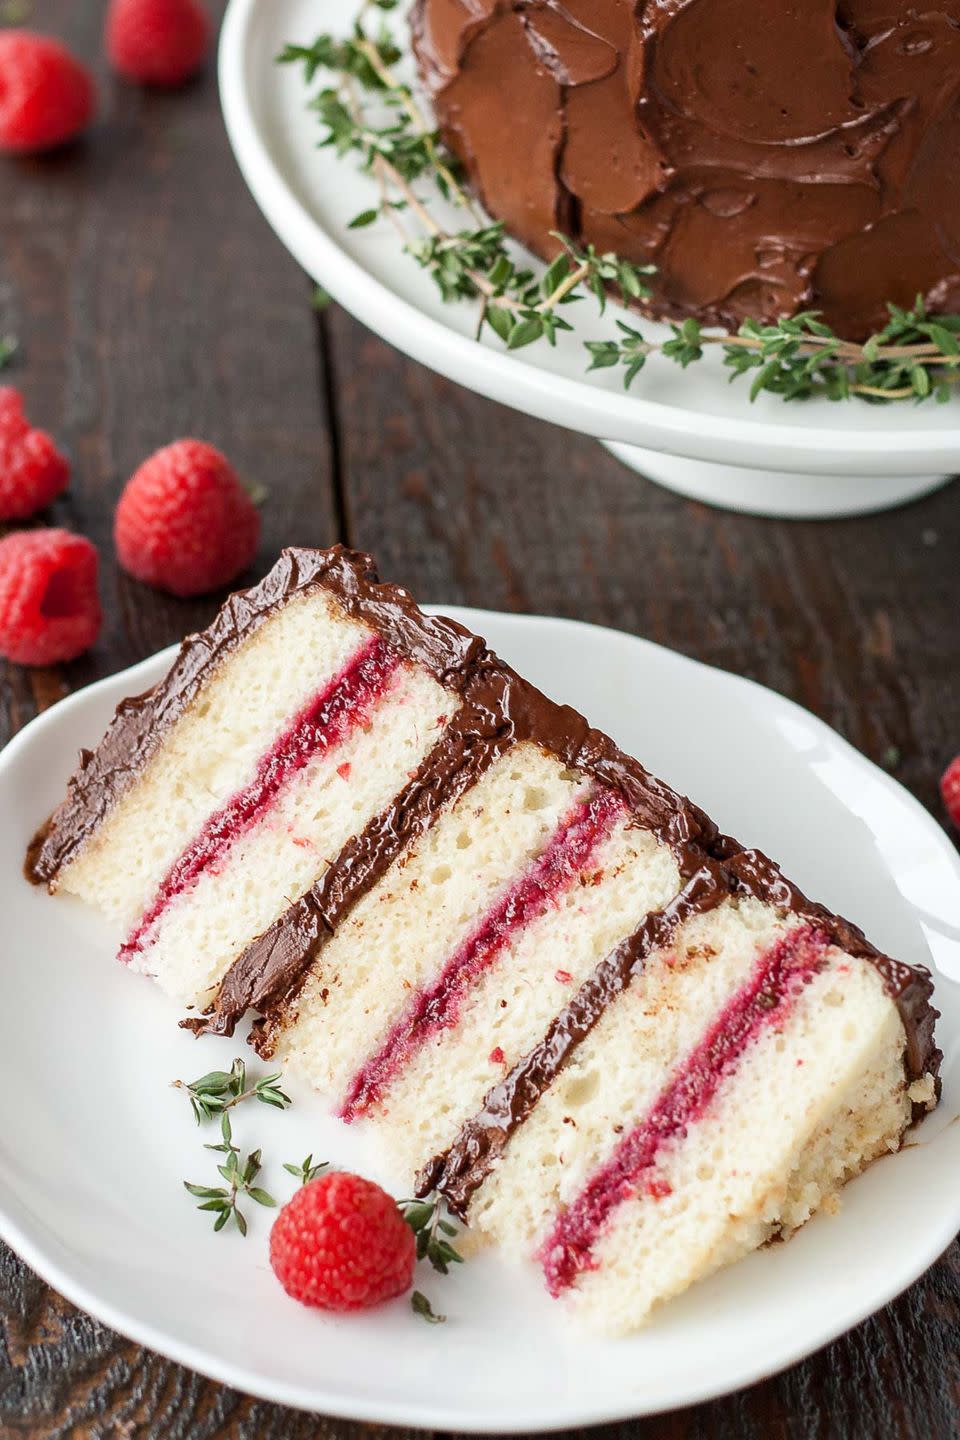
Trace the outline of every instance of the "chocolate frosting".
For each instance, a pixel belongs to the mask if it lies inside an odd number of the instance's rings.
[[[815,307],[842,336],[855,340],[886,323],[888,301],[909,307],[919,292],[933,312],[960,309],[960,205],[956,182],[960,145],[960,0],[932,0],[913,7],[891,0],[670,0],[417,0],[412,20],[415,55],[444,136],[489,211],[526,245],[547,257],[557,252],[552,230],[658,268],[651,313],[734,327],[749,315],[765,320]]]
[[[165,731],[183,713],[222,660],[281,606],[321,585],[332,594],[343,611],[380,633],[388,644],[461,696],[453,721],[394,800],[346,845],[321,878],[233,963],[208,1014],[182,1022],[198,1033],[232,1034],[237,1021],[251,1009],[261,1012],[252,1036],[262,1054],[268,1054],[318,953],[337,926],[411,843],[513,743],[531,741],[620,794],[636,821],[674,849],[686,885],[667,909],[651,915],[599,967],[532,1053],[488,1097],[482,1114],[431,1171],[468,1204],[470,1164],[489,1164],[611,1000],[627,986],[650,951],[664,944],[683,920],[731,895],[747,893],[809,920],[846,951],[872,962],[898,1007],[908,1039],[904,1066],[910,1081],[938,1070],[931,977],[924,967],[910,967],[879,953],[855,926],[804,897],[765,856],[722,834],[701,810],[654,777],[573,709],[552,702],[455,621],[423,615],[406,589],[379,583],[371,557],[338,546],[326,551],[288,550],[258,587],[230,598],[208,632],[187,638],[170,672],[150,693],[123,702],[98,749],[84,754],[63,803],[27,856],[32,878],[52,884],[158,748]]]

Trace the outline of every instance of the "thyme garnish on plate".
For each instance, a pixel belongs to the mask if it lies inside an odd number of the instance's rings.
[[[415,1235],[418,1260],[426,1259],[437,1272],[443,1275],[449,1274],[449,1265],[463,1263],[463,1258],[449,1241],[458,1234],[458,1227],[449,1220],[443,1200],[436,1197],[422,1200],[403,1200],[398,1202],[401,1213]]]
[[[449,1219],[444,1201],[439,1196],[398,1201],[399,1210],[415,1235],[417,1261],[427,1260],[440,1275],[448,1275],[450,1264],[462,1264],[464,1259],[450,1242],[458,1233],[458,1227]],[[434,1312],[427,1297],[421,1291],[414,1291],[411,1296],[411,1308],[416,1315],[431,1324],[445,1323],[447,1316]]]
[[[229,1132],[229,1116],[223,1114],[224,1145],[206,1147],[226,1151],[226,1160],[216,1168],[227,1183],[225,1187],[210,1187],[183,1181],[184,1189],[201,1202],[197,1209],[216,1213],[214,1232],[222,1230],[232,1217],[242,1236],[247,1235],[247,1222],[238,1205],[241,1196],[245,1196],[262,1206],[273,1208],[277,1202],[268,1192],[253,1183],[261,1168],[261,1149],[254,1150],[242,1161],[239,1149],[233,1145]]]
[[[558,256],[539,273],[517,262],[510,253],[503,225],[485,218],[462,183],[460,167],[426,119],[412,91],[393,68],[404,55],[382,22],[374,33],[364,23],[370,9],[396,9],[397,0],[364,0],[351,34],[341,39],[325,32],[308,45],[288,44],[277,58],[281,64],[301,64],[307,85],[323,70],[333,74],[334,83],[321,89],[309,102],[326,132],[320,143],[342,156],[352,155],[378,185],[377,202],[354,217],[350,227],[359,229],[385,217],[394,227],[405,251],[432,278],[445,302],[477,304],[476,339],[488,328],[511,351],[542,341],[555,346],[557,333],[575,328],[561,311],[592,294],[602,316],[608,294],[627,304],[648,301],[654,266],[633,264],[610,252],[600,253],[557,232]],[[749,377],[751,401],[764,391],[792,401],[820,396],[837,402],[855,396],[869,402],[947,400],[960,377],[960,316],[928,316],[921,296],[909,310],[890,305],[888,325],[861,344],[841,339],[813,310],[767,325],[748,318],[734,334],[705,328],[692,318],[670,326],[666,341],[648,339],[638,327],[618,319],[613,337],[582,341],[589,357],[588,371],[617,367],[628,390],[652,354],[658,354],[685,369],[718,346],[731,380]],[[463,215],[463,226],[444,226],[430,207],[434,191]]]
[[[411,1308],[415,1314],[430,1324],[440,1324],[446,1322],[446,1316],[434,1311],[428,1298],[421,1291],[414,1291],[411,1296]]]
[[[313,1162],[313,1155],[309,1154],[299,1166],[289,1162],[283,1162],[283,1169],[299,1179],[301,1186],[308,1183],[329,1167],[329,1162]]]
[[[0,336],[0,371],[9,365],[16,353],[19,347],[16,337],[9,335]]]
[[[264,1076],[248,1087],[245,1062],[237,1057],[229,1071],[212,1071],[193,1082],[173,1081],[172,1086],[188,1093],[197,1125],[251,1098],[279,1109],[285,1109],[293,1102],[279,1087],[280,1073]]]
[[[231,1108],[250,1098],[283,1110],[293,1102],[278,1086],[280,1074],[271,1074],[249,1083],[244,1060],[237,1058],[229,1071],[213,1071],[193,1082],[173,1081],[173,1087],[187,1091],[197,1124],[219,1117],[220,1141],[203,1145],[205,1149],[224,1157],[216,1166],[223,1185],[207,1185],[185,1180],[182,1187],[198,1202],[197,1210],[213,1214],[215,1234],[227,1227],[231,1220],[243,1237],[248,1233],[248,1222],[239,1202],[245,1198],[265,1208],[277,1208],[273,1195],[255,1183],[262,1167],[262,1150],[259,1146],[244,1157],[234,1138]],[[459,1231],[447,1214],[444,1199],[435,1195],[426,1198],[397,1201],[397,1208],[414,1236],[416,1261],[427,1261],[439,1274],[447,1275],[451,1265],[463,1263],[463,1258],[451,1242]],[[299,1163],[283,1162],[283,1169],[297,1180],[301,1189],[329,1169],[329,1162],[315,1160],[312,1152]],[[429,1324],[444,1324],[446,1316],[434,1311],[428,1298],[421,1291],[413,1291],[409,1300],[414,1314]]]

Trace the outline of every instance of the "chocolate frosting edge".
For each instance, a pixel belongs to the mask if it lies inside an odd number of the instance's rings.
[[[256,587],[230,595],[209,628],[185,638],[170,672],[148,692],[122,700],[96,751],[83,750],[63,802],[38,832],[29,846],[24,871],[33,884],[52,884],[156,752],[166,731],[185,711],[222,661],[288,601],[323,585],[333,593],[349,614],[379,608],[392,613],[397,638],[414,658],[442,679],[472,659],[483,643],[453,621],[425,617],[402,587],[378,585],[372,557],[337,545],[326,550],[289,548]]]

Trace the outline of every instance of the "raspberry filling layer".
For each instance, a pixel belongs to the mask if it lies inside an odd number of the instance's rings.
[[[431,984],[414,995],[400,1019],[393,1026],[379,1051],[363,1065],[351,1082],[339,1114],[348,1123],[378,1102],[414,1051],[438,1031],[455,1026],[465,998],[479,977],[494,965],[512,937],[538,918],[558,895],[573,885],[626,811],[622,798],[606,788],[572,808],[542,853],[507,891],[451,956]]]
[[[616,1207],[643,1192],[655,1199],[669,1193],[646,1175],[667,1143],[684,1138],[688,1127],[703,1116],[724,1079],[733,1072],[748,1046],[765,1030],[781,1024],[805,984],[823,967],[830,941],[812,926],[802,925],[790,931],[760,957],[749,981],[733,996],[690,1055],[679,1066],[643,1121],[621,1140],[610,1159],[594,1173],[576,1200],[559,1215],[538,1254],[550,1293],[555,1296],[571,1285],[581,1271],[598,1268],[592,1251]]]
[[[401,660],[378,636],[373,636],[302,710],[259,761],[253,780],[210,816],[193,842],[185,849],[160,884],[152,902],[120,950],[120,960],[129,961],[144,945],[165,910],[262,818],[291,779],[315,757],[343,742],[356,727],[368,724],[372,710],[387,689]]]

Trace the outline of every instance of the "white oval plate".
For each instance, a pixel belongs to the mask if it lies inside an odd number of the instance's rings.
[[[878,407],[823,402],[789,405],[766,394],[751,406],[743,381],[731,387],[728,372],[712,357],[682,373],[670,362],[653,360],[628,395],[612,369],[585,376],[584,338],[604,338],[613,331],[613,309],[602,320],[579,306],[577,335],[561,335],[555,350],[542,343],[510,355],[490,336],[480,345],[471,338],[477,317],[472,305],[443,305],[431,280],[402,251],[396,234],[386,222],[350,232],[348,221],[377,202],[374,181],[358,173],[352,158],[338,160],[330,149],[316,149],[322,130],[306,103],[308,95],[299,67],[275,65],[274,58],[286,42],[309,43],[320,30],[348,33],[359,0],[230,0],[220,40],[220,85],[226,126],[241,170],[266,219],[301,265],[367,326],[406,353],[444,375],[518,410],[600,438],[703,461],[781,471],[854,476],[930,476],[954,472],[960,447],[960,410],[957,403]],[[453,229],[463,226],[452,211]]]
[[[895,955],[936,965],[945,1064],[943,1104],[913,1137],[923,1142],[877,1165],[848,1188],[840,1216],[817,1218],[788,1244],[761,1251],[664,1308],[646,1330],[623,1341],[590,1341],[566,1324],[530,1270],[482,1256],[444,1280],[428,1270],[417,1280],[449,1322],[428,1328],[400,1301],[365,1316],[336,1319],[308,1311],[286,1298],[270,1272],[266,1251],[271,1212],[249,1206],[250,1235],[216,1234],[180,1187],[182,1178],[213,1184],[215,1158],[201,1144],[220,1137],[195,1128],[186,1099],[167,1082],[227,1066],[241,1041],[195,1040],[177,1029],[178,1012],[151,983],[122,970],[100,920],[67,900],[53,902],[22,879],[21,864],[29,835],[61,795],[78,747],[96,743],[118,699],[159,679],[173,655],[168,651],[61,703],[28,726],[0,755],[0,909],[4,922],[4,1033],[0,1056],[0,1233],[53,1287],[115,1329],[203,1373],[273,1401],[363,1420],[457,1431],[530,1431],[624,1418],[689,1404],[743,1386],[804,1356],[889,1301],[936,1259],[960,1227],[960,1127],[947,1124],[960,1103],[960,859],[945,834],[909,794],[815,718],[767,690],[621,633],[561,620],[451,609],[551,694],[579,706],[673,784],[694,794],[726,829],[772,852],[811,894],[841,908]],[[250,1102],[235,1112],[239,1143],[265,1146],[264,1184],[281,1198],[293,1191],[280,1162],[316,1155],[376,1174],[358,1142],[310,1095],[296,1090],[293,1109],[282,1114]]]

